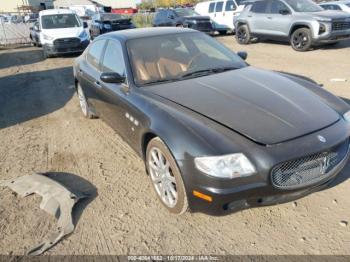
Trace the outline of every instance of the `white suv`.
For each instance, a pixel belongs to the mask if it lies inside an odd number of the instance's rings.
[[[239,15],[241,11],[242,11],[244,7],[243,0],[218,0],[214,1],[210,1],[198,3],[195,7],[195,11],[199,14],[204,16],[208,16],[212,19],[214,29],[221,34],[225,34],[229,31],[234,31],[233,17]]]

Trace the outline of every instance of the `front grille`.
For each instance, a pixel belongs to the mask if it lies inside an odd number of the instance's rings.
[[[338,22],[333,22],[332,25],[332,31],[337,31],[346,30],[350,29],[350,22],[340,21],[336,21]]]
[[[56,39],[54,42],[54,46],[57,48],[63,48],[78,47],[80,44],[80,39],[78,38],[59,38],[61,39]]]
[[[349,140],[333,148],[328,151],[315,154],[304,157],[294,160],[285,162],[278,165],[273,168],[271,173],[272,181],[273,185],[278,188],[285,189],[292,189],[312,184],[324,179],[330,175],[332,170],[346,157],[349,149]]]

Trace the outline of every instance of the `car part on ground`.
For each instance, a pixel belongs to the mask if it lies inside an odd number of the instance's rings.
[[[248,44],[251,38],[285,41],[290,43],[293,49],[297,51],[305,51],[309,50],[314,46],[325,44],[333,44],[345,39],[350,39],[350,15],[344,12],[338,11],[324,10],[319,6],[310,0],[277,0],[273,1],[267,0],[249,1],[239,16],[234,16],[234,23],[238,33],[236,36],[237,42],[241,44]]]
[[[22,197],[26,197],[34,193],[38,194],[43,197],[40,206],[41,209],[54,216],[58,219],[55,232],[48,234],[43,242],[29,250],[26,254],[31,255],[39,255],[49,249],[60,241],[65,236],[73,232],[75,227],[73,223],[72,210],[75,204],[81,199],[86,197],[85,195],[79,192],[72,192],[59,183],[42,174],[35,173],[37,174],[28,175],[4,181],[0,181],[0,186],[7,187],[19,194]]]

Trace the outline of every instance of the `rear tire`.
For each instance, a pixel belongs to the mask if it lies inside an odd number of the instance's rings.
[[[90,119],[94,118],[94,115],[92,114],[88,104],[88,102],[86,98],[82,88],[80,84],[81,83],[77,83],[77,93],[79,100],[80,106],[83,114],[86,118]]]
[[[170,212],[174,214],[180,215],[184,213],[188,210],[188,203],[186,191],[183,180],[175,159],[173,157],[170,151],[162,140],[158,137],[154,138],[148,143],[146,153],[146,167],[153,187],[160,201],[168,210]]]
[[[250,43],[251,38],[251,34],[248,26],[244,24],[245,25],[239,25],[237,29],[236,30],[235,36],[238,43],[244,45],[246,45]]]
[[[290,43],[292,47],[295,51],[304,52],[310,50],[310,49],[312,45],[312,39],[311,30],[307,28],[299,28],[293,32],[290,38]]]

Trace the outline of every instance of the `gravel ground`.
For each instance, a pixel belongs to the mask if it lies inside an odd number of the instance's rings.
[[[350,179],[328,190],[316,193],[292,203],[247,210],[223,217],[211,217],[206,215],[189,213],[179,217],[169,214],[158,201],[145,174],[143,162],[132,150],[112,129],[99,119],[87,120],[83,118],[73,89],[72,62],[75,57],[63,57],[43,60],[41,50],[33,48],[0,51],[0,180],[17,177],[35,172],[49,172],[59,177],[69,177],[75,181],[74,185],[90,195],[90,199],[79,203],[74,211],[77,225],[75,232],[51,249],[47,254],[346,254],[350,255],[350,192]],[[248,62],[254,66],[305,75],[323,84],[328,90],[345,99],[350,99],[350,41],[330,48],[321,48],[307,53],[296,53],[290,46],[271,43],[259,43],[246,46],[238,46],[232,36],[216,38],[234,50],[245,50],[249,52]],[[42,238],[55,224],[55,220],[39,208],[40,197],[32,196],[22,199],[7,189],[0,189],[0,254],[24,254],[26,249],[40,242]],[[348,82],[333,82],[333,78],[345,78]],[[349,163],[342,174],[349,175],[350,169]]]

